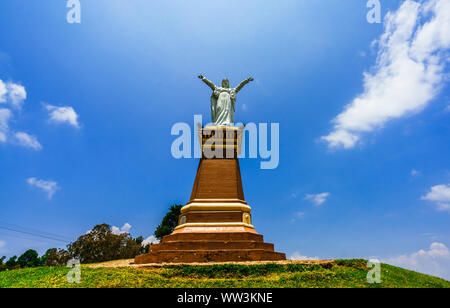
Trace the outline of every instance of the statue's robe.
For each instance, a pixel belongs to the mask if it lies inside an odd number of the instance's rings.
[[[213,92],[211,96],[211,108],[212,122],[217,126],[229,126],[233,125],[234,121],[235,106],[236,100],[236,88],[231,88],[215,87]]]

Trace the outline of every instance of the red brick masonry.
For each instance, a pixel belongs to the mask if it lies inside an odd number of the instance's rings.
[[[144,255],[137,256],[135,259],[135,264],[156,263],[182,263],[205,262],[247,261],[268,261],[285,260],[287,256],[283,253],[274,252],[274,244],[263,243],[263,236],[258,234],[247,232],[231,232],[227,233],[179,233],[166,236],[161,244],[152,245],[149,253]]]
[[[237,151],[238,151],[238,128],[222,127],[215,132],[207,128],[202,130],[202,145],[208,145],[212,138],[216,140],[222,140],[222,143],[230,148],[219,148],[218,157],[203,156],[200,161],[191,196],[189,203],[182,209],[177,228],[171,235],[165,236],[160,244],[151,245],[149,253],[135,257],[135,264],[156,263],[184,263],[207,262],[248,261],[271,261],[286,260],[285,253],[274,252],[274,244],[264,243],[263,236],[257,233],[251,223],[250,207],[245,203]],[[234,153],[232,158],[224,158],[223,152],[230,149]],[[216,144],[211,147],[216,148]]]

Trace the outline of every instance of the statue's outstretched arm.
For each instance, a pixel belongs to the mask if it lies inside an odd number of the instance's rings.
[[[202,75],[199,75],[198,78],[200,79],[214,91],[216,87],[214,83],[207,79]]]
[[[252,77],[250,77],[240,83],[235,89],[237,94],[247,83],[248,83],[254,80]]]

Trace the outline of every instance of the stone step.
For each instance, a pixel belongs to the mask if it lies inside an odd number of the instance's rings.
[[[179,241],[197,241],[201,240],[210,241],[248,241],[263,242],[263,236],[259,234],[248,232],[220,232],[215,233],[177,233],[162,237],[164,243],[168,242]]]
[[[168,250],[152,251],[143,255],[136,256],[135,261],[136,264],[158,263],[190,263],[223,262],[262,261],[272,261],[285,260],[287,256],[283,253],[271,252],[260,249],[239,249],[235,250],[218,250],[210,251],[174,250]]]
[[[253,241],[216,241],[199,240],[195,241],[172,241],[168,242],[164,241],[162,243],[150,246],[150,251],[169,250],[219,250],[250,249],[260,249],[273,252],[274,250],[274,245],[270,243],[259,242]]]

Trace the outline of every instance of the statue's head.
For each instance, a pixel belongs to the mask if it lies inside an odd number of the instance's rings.
[[[225,77],[222,81],[222,87],[225,88],[229,88],[229,80],[226,78]]]

